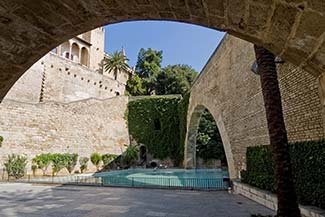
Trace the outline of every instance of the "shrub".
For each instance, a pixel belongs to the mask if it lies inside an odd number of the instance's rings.
[[[65,166],[69,173],[71,174],[75,167],[77,163],[78,158],[78,154],[64,154],[65,156]]]
[[[123,154],[122,156],[123,162],[123,163],[129,167],[130,166],[138,159],[138,152],[139,152],[137,147],[133,146],[128,146],[126,150]]]
[[[8,155],[7,159],[5,161],[4,165],[8,174],[8,177],[13,177],[17,179],[18,179],[24,176],[25,171],[27,163],[27,158],[24,156],[23,156],[12,154],[13,155]]]
[[[65,162],[67,162],[66,155],[62,154],[52,154],[51,158],[52,164],[52,176],[54,176],[58,174],[62,169],[66,167],[67,163]]]
[[[90,159],[93,165],[96,166],[97,172],[99,169],[99,165],[102,159],[101,155],[97,153],[93,153],[90,157]]]
[[[324,181],[325,173],[325,141],[310,141],[308,142],[302,142],[290,144],[289,149],[292,163],[295,186],[299,203],[306,205],[312,205],[320,207],[324,209],[325,207],[325,179]],[[247,160],[247,171],[242,173],[242,181],[257,187],[267,190],[276,191],[276,185],[274,171],[274,164],[272,160],[270,146],[260,146],[258,147],[249,147],[246,154]]]
[[[0,136],[0,148],[2,145],[3,140],[4,140],[2,136]]]
[[[117,158],[117,155],[113,154],[105,154],[103,155],[102,156],[103,166],[105,167],[109,165],[111,162]]]
[[[38,155],[32,159],[32,161],[35,165],[36,163],[37,168],[42,170],[43,174],[43,176],[45,175],[49,165],[50,165],[52,159],[52,155],[48,153],[49,154],[42,154]]]
[[[79,159],[80,169],[81,174],[82,173],[87,170],[87,166],[89,159],[88,157],[82,157]]]

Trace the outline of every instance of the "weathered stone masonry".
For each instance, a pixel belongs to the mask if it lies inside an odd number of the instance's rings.
[[[324,20],[325,4],[323,0],[231,0],[121,0],[94,0],[90,1],[80,0],[71,1],[61,0],[34,1],[28,0],[24,1],[16,0],[2,0],[0,4],[0,25],[1,29],[0,38],[0,92],[0,98],[4,97],[6,93],[15,82],[30,66],[52,49],[68,39],[97,27],[112,23],[134,20],[170,20],[191,23],[215,29],[223,30],[240,38],[256,44],[262,45],[276,54],[296,65],[302,66],[310,72],[318,76],[325,71],[325,39],[325,24]]]
[[[185,166],[192,167],[195,165],[195,155],[196,133],[201,113],[206,107],[214,117],[218,126],[223,141],[231,175],[233,177],[237,177],[239,171],[245,168],[245,155],[247,146],[265,145],[269,143],[264,104],[260,85],[259,76],[255,74],[251,71],[251,66],[255,60],[255,56],[252,44],[228,35],[227,35],[219,47],[209,61],[201,74],[192,87],[188,116],[188,132],[185,156]],[[322,112],[321,99],[319,95],[319,87],[318,78],[286,62],[278,66],[280,85],[282,96],[285,121],[290,142],[312,140],[316,140],[324,138],[324,127],[322,119]]]
[[[80,156],[84,156],[89,157],[93,152],[119,154],[125,149],[124,144],[129,144],[129,139],[127,126],[124,117],[124,113],[127,107],[128,98],[121,96],[104,100],[90,99],[66,104],[60,103],[50,102],[38,104],[30,104],[8,100],[1,104],[0,109],[0,134],[5,138],[1,148],[0,163],[0,167],[3,167],[4,158],[9,154],[13,153],[18,154],[25,154],[30,160],[36,155],[42,153],[76,153]],[[29,162],[28,169],[30,169],[30,161]]]

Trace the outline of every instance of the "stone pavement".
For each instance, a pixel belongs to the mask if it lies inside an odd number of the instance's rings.
[[[46,186],[26,184],[0,184],[0,217],[7,217],[83,217],[87,216],[94,217],[249,217],[253,214],[274,214],[273,212],[241,196],[229,194],[225,192],[186,191],[174,190],[135,189],[119,188],[107,188],[95,187],[73,186]]]

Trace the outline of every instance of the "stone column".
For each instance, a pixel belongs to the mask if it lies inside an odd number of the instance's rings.
[[[79,50],[79,54],[78,63],[81,64],[82,63],[81,59],[82,61],[82,48],[81,50],[80,46],[78,46]]]
[[[72,44],[69,40],[69,59],[72,60]]]

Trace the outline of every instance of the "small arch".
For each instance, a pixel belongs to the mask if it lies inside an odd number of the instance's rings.
[[[117,91],[115,92],[116,96],[120,96],[120,92]]]
[[[85,66],[89,66],[88,62],[90,61],[88,61],[89,57],[89,53],[87,48],[83,47],[81,50],[81,64]]]
[[[60,54],[61,56],[66,58],[69,59],[70,57],[70,52],[69,54],[70,50],[70,45],[68,41],[66,42],[64,42],[61,46],[61,54]]]
[[[79,51],[80,49],[77,43],[73,43],[72,46],[71,53],[72,51],[71,56],[71,60],[75,62],[79,63]]]

